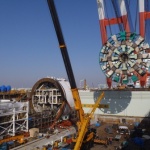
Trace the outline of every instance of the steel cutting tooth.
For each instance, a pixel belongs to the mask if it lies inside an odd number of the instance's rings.
[[[145,68],[149,67],[149,64],[146,62],[141,62],[140,64],[145,67],[147,67]]]
[[[105,65],[101,67],[103,69],[101,70],[106,70],[107,68],[107,66]]]
[[[127,47],[125,46],[127,45],[122,45],[121,48],[123,52],[125,52]]]
[[[107,62],[106,68],[107,66],[107,70],[111,68],[110,67],[108,63]]]
[[[139,47],[136,47],[135,50],[136,54],[137,53],[140,51]]]
[[[114,72],[112,71],[114,70],[110,70],[106,72],[106,75],[108,78],[112,76]]]
[[[138,46],[142,41],[144,41],[144,38],[140,36],[139,36],[135,42]]]
[[[113,57],[112,55],[112,61],[116,61],[120,59],[117,57]]]
[[[121,43],[122,42],[115,42],[114,46],[116,47],[120,47]]]
[[[121,63],[119,60],[118,62],[113,65],[117,68],[119,68],[121,64]]]
[[[141,53],[144,49],[142,48],[144,47],[141,47],[139,49]]]
[[[111,69],[113,67],[113,63],[110,61],[108,61],[108,63]]]
[[[147,54],[142,54],[142,58],[145,59],[150,59],[150,54],[149,53]]]
[[[127,66],[126,63],[122,63],[122,70],[127,70]]]
[[[135,71],[133,68],[129,68],[131,69],[127,70],[131,73]]]
[[[137,57],[137,54],[131,54],[133,55],[129,55],[130,60],[131,59],[135,59],[136,61]]]
[[[140,64],[141,62],[142,64],[142,60],[141,59],[137,59],[136,63]]]
[[[146,49],[149,48],[149,44],[147,43],[143,43],[142,47],[144,48],[142,49]]]
[[[129,47],[127,53],[128,54],[130,54],[135,50],[131,47]]]
[[[148,64],[146,62],[142,62],[141,60],[140,65],[142,65],[144,67],[148,67]]]
[[[114,51],[109,51],[108,55],[106,56],[110,57],[111,57],[111,56],[113,52]]]
[[[136,64],[130,60],[128,60],[128,65],[129,63],[130,67],[132,67]]]
[[[100,61],[103,62],[107,62],[107,60],[108,62],[107,57],[100,58]]]
[[[113,47],[113,45],[109,42],[107,40],[106,46],[109,47]]]
[[[114,53],[118,54],[119,56],[120,53],[118,49],[116,48],[115,47]]]
[[[138,72],[141,76],[145,75],[146,72],[144,70],[140,69],[139,68]]]
[[[104,53],[106,46],[103,46],[101,50],[101,53]]]
[[[118,36],[114,35],[110,37],[115,41],[119,41],[117,39],[117,37]]]
[[[116,69],[115,72],[117,74],[122,74],[122,70],[118,69]]]
[[[114,44],[115,47],[119,47],[121,44],[122,43],[117,40],[117,36],[115,35],[114,35],[112,36],[111,37],[115,43]]]
[[[133,43],[131,40],[127,40],[126,43],[126,45],[132,47]]]
[[[136,72],[140,69],[138,64],[135,64],[133,67]]]

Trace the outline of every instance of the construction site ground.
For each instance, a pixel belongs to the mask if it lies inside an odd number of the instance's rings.
[[[120,150],[118,149],[127,150],[150,150],[150,139],[144,141],[144,146],[142,146],[142,147],[138,145],[133,142],[133,134],[123,134],[122,135],[118,133],[117,132],[118,126],[127,126],[129,128],[130,132],[131,133],[135,129],[133,125],[134,124],[117,124],[107,123],[101,122],[99,126],[94,125],[91,127],[96,128],[97,132],[96,139],[100,139],[102,143],[100,144],[94,144],[94,148],[93,146],[90,150]],[[128,141],[128,146],[124,148],[121,148],[122,143],[126,141]],[[150,129],[145,129],[149,132],[145,132],[144,135],[148,135],[150,138]],[[107,141],[107,145],[104,144],[105,141]],[[119,137],[117,141],[116,136]],[[112,139],[113,140],[108,140],[108,139]],[[60,131],[62,130],[64,129],[60,129]],[[15,147],[18,145],[14,145]],[[30,140],[29,141],[30,143]]]
[[[120,135],[117,133],[117,129],[113,128],[115,127],[113,126],[117,124],[105,123],[101,123],[99,127],[96,127],[97,131],[97,135],[99,139],[105,140],[109,138],[113,139],[112,140],[110,143],[109,141],[107,146],[102,144],[94,144],[94,147],[91,148],[91,150],[117,150],[121,149],[126,150],[150,150],[150,140],[148,140],[144,142],[144,146],[142,147],[141,147],[133,142],[132,137],[131,139],[131,135],[121,135],[120,141],[115,139],[116,135]],[[122,148],[120,147],[124,141],[128,141],[128,146],[126,148]],[[129,128],[131,132],[134,128],[134,126],[130,124],[131,125],[125,125],[128,126]],[[108,127],[112,127],[112,130],[110,131],[106,131],[106,130]],[[120,125],[124,125],[125,124],[118,124]]]

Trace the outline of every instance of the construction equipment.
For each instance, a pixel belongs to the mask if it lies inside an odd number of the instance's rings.
[[[82,107],[89,108],[93,108],[95,104],[82,104]],[[109,108],[109,105],[107,104],[100,104],[96,107],[99,108]]]
[[[91,148],[94,142],[94,139],[96,134],[96,130],[91,128],[90,127],[90,120],[92,117],[94,113],[100,102],[104,96],[104,91],[99,97],[94,106],[90,114],[84,115],[83,121],[81,122],[79,123],[81,123],[81,127],[79,128],[78,129],[78,134],[76,139],[74,140],[72,140],[76,143],[74,149],[75,150],[79,150],[80,148],[81,147],[81,149],[87,149],[87,150]],[[82,145],[82,148],[81,146]]]
[[[93,130],[89,128],[90,122],[90,120],[96,108],[99,104],[104,95],[104,93],[101,94],[93,108],[92,112],[88,115],[85,115],[83,110],[81,102],[75,80],[71,65],[65,42],[63,36],[57,13],[56,10],[55,5],[53,0],[47,0],[48,5],[55,29],[57,36],[59,44],[59,45],[63,59],[68,77],[70,83],[71,89],[73,96],[75,105],[75,109],[77,112],[78,117],[77,126],[78,131],[76,139],[72,140],[76,143],[75,144],[74,150],[86,149],[87,150],[90,148],[90,144],[89,143],[93,142],[95,134]]]
[[[108,145],[108,140],[96,139],[94,139],[94,143],[97,144],[107,145],[106,146]]]
[[[15,136],[11,136],[7,138],[0,140],[0,144],[11,141],[16,141],[21,144],[23,144],[25,142],[24,137],[24,135],[19,135]]]

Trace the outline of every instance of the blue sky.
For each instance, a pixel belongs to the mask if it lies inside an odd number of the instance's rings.
[[[10,85],[17,88],[26,87],[31,87],[40,79],[48,76],[59,77],[67,78],[67,76],[63,61],[61,55],[56,35],[51,18],[46,0],[0,0],[0,49],[1,53],[0,66],[1,70],[0,77],[0,85]],[[79,0],[74,2],[69,0],[55,0],[55,2],[59,17],[64,37],[67,47],[75,78],[77,85],[80,86],[80,80],[85,79],[87,80],[87,84],[91,87],[97,87],[99,83],[105,83],[105,77],[100,68],[99,61],[99,53],[102,46],[101,41],[98,13],[96,0]]]

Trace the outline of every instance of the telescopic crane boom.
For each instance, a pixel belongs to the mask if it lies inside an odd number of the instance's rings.
[[[63,59],[66,70],[70,84],[74,100],[75,104],[75,108],[77,111],[79,119],[82,123],[83,120],[84,114],[84,111],[83,111],[79,95],[76,84],[72,68],[69,57],[66,44],[65,43],[63,35],[59,21],[57,13],[54,2],[53,0],[47,0],[50,12],[53,22],[57,36],[59,44],[59,45]]]
[[[81,103],[81,102],[78,90],[76,84],[72,68],[69,57],[67,49],[63,36],[57,13],[54,2],[53,0],[47,0],[48,5],[55,29],[57,36],[59,44],[59,45],[63,59],[68,77],[70,84],[72,92],[75,105],[75,109],[79,118],[78,122],[77,120],[77,125],[78,131],[77,138],[73,141],[76,143],[74,149],[75,150],[85,149],[87,150],[89,149],[87,142],[90,143],[91,140],[94,140],[94,133],[91,129],[90,131],[89,128],[90,120],[95,110],[102,99],[104,95],[104,93],[101,94],[94,106],[92,112],[88,115],[85,116]],[[86,145],[86,148],[83,146]]]

